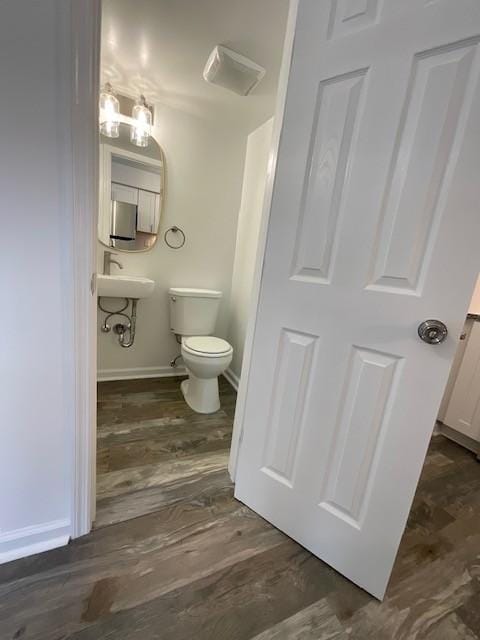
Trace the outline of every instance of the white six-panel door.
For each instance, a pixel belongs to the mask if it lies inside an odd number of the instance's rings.
[[[480,3],[473,0],[300,0],[282,132],[280,142],[247,392],[235,496],[356,583],[378,597],[383,596],[406,521],[470,297],[480,266],[480,94],[478,85],[480,58]],[[439,318],[449,327],[446,342],[433,346],[420,341],[416,327],[427,318]]]

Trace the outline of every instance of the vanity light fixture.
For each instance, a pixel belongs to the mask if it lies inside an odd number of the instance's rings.
[[[107,82],[105,85],[103,90],[100,95],[100,133],[108,137],[115,138],[119,137],[119,128],[120,120],[119,116],[120,112],[120,107],[119,102],[113,92],[112,86]]]
[[[147,105],[145,97],[142,94],[132,110],[132,117],[135,123],[131,125],[130,135],[130,139],[132,143],[140,147],[144,147],[148,146],[150,133],[151,133],[152,118],[152,114]]]

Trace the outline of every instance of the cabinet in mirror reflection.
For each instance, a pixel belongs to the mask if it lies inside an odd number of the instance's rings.
[[[130,127],[122,123],[120,127],[120,134],[118,138],[110,138],[100,135],[100,151],[99,156],[100,170],[98,231],[99,240],[105,245],[121,251],[146,251],[153,247],[157,239],[164,198],[165,164],[163,152],[157,142],[150,135],[148,147],[142,148],[130,143]]]

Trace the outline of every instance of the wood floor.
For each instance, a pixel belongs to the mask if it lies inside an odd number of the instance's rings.
[[[65,547],[0,566],[0,640],[346,640],[472,640],[480,635],[480,466],[473,455],[439,435],[433,438],[385,602],[376,601],[233,499],[226,468],[235,397],[227,382],[221,382],[222,410],[215,415],[202,417],[190,411],[181,398],[178,379],[104,383],[99,388],[98,511],[95,531]]]
[[[228,459],[236,397],[234,390],[222,376],[220,383],[223,408],[215,414],[203,415],[193,412],[186,404],[180,391],[180,378],[170,378],[103,383],[99,385],[97,418],[98,422],[97,455],[97,508],[96,527],[108,525],[155,511],[162,505],[173,504],[192,495],[197,499],[217,495],[217,491],[230,495],[231,489],[226,470]]]

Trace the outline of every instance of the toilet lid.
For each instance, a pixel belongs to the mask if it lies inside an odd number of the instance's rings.
[[[196,352],[206,354],[218,355],[229,352],[232,348],[228,342],[220,338],[209,336],[195,336],[193,337],[189,337],[184,340],[185,347],[190,350]]]

